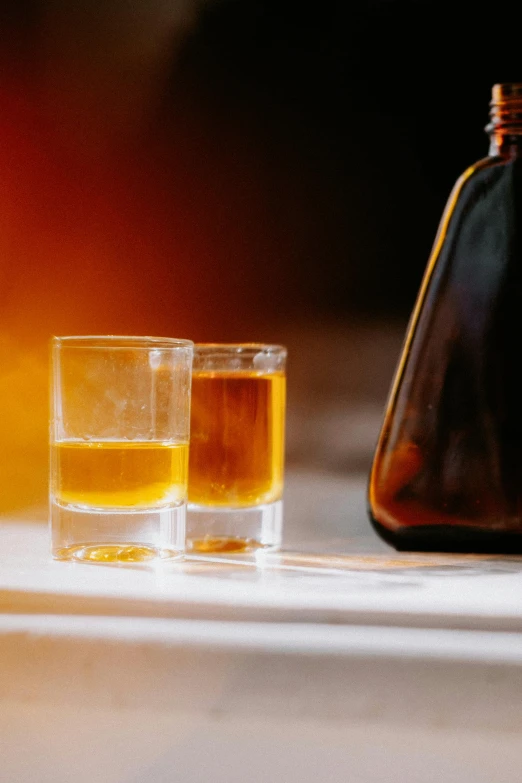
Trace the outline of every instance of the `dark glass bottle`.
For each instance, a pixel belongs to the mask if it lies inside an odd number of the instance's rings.
[[[490,123],[486,129],[491,139],[489,156],[467,169],[457,182],[444,212],[410,324],[388,403],[370,477],[369,494],[370,515],[376,531],[399,550],[522,553],[522,84],[494,85]]]

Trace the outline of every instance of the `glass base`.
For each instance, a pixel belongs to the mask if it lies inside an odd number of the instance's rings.
[[[254,507],[242,508],[212,507],[188,504],[186,552],[197,556],[255,552],[259,550],[275,550],[280,547],[282,536],[283,504],[281,500],[273,503]]]
[[[137,563],[169,558],[180,558],[184,555],[186,504],[159,508],[126,510],[120,509],[92,509],[66,504],[61,504],[51,498],[50,514],[52,537],[52,554],[55,559],[105,563]]]

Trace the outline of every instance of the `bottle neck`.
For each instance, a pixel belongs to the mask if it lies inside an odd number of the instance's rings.
[[[489,156],[511,157],[522,156],[522,83],[494,84],[492,91],[492,99],[490,103],[490,121],[485,130],[490,135],[490,143]]]

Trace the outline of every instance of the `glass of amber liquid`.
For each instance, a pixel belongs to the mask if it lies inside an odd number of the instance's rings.
[[[261,548],[277,548],[281,543],[286,382],[285,374],[286,350],[283,346],[256,344],[197,344],[194,349],[192,385],[190,455],[189,460],[189,504],[187,522],[187,552],[199,555],[254,551]]]
[[[164,338],[103,336],[99,337],[53,337],[50,445],[50,515],[53,556],[58,559],[113,563],[137,562],[180,556],[184,553],[189,441],[191,376],[193,342]]]

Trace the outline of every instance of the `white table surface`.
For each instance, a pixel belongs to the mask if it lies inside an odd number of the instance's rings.
[[[234,562],[167,564],[156,569],[147,566],[119,567],[54,562],[49,558],[47,527],[35,519],[3,519],[0,528],[0,782],[36,783],[69,781],[111,783],[287,781],[414,782],[501,783],[518,779],[522,744],[522,560],[518,558],[397,554],[373,538],[361,513],[364,503],[362,483],[325,485],[318,480],[314,493],[322,485],[332,504],[322,540],[299,512],[299,497],[288,514],[287,543],[301,535],[306,554],[291,552],[270,556],[262,567],[240,556]],[[356,516],[341,513],[346,500]],[[293,485],[302,487],[311,477],[301,477]]]
[[[0,610],[4,612],[146,617],[155,618],[332,624],[364,624],[418,628],[438,628],[518,632],[522,630],[522,558],[409,554],[388,552],[350,554],[351,540],[336,540],[336,547],[345,554],[284,552],[265,556],[261,561],[247,555],[196,562],[165,563],[155,567],[143,565],[121,567],[57,562],[50,559],[47,527],[41,524],[22,524],[5,520],[0,527]]]

